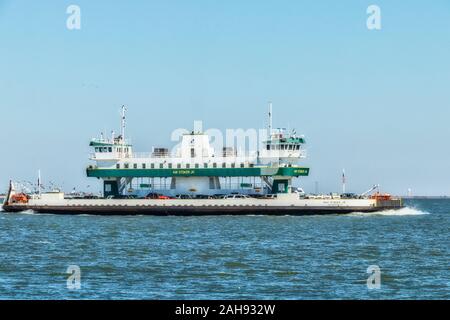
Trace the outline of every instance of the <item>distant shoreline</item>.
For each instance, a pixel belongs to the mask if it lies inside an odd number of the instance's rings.
[[[418,199],[450,199],[450,196],[400,196],[404,199],[413,199],[411,200]]]

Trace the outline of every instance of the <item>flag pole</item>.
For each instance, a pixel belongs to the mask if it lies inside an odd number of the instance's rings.
[[[41,195],[41,172],[39,168],[38,173],[38,192],[40,198]]]
[[[345,194],[346,192],[346,182],[345,173],[345,169],[343,169],[342,174],[342,193]]]

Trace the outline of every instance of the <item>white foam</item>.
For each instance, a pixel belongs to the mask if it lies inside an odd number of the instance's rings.
[[[38,213],[30,209],[28,210],[14,213],[10,213],[10,214],[19,215],[27,215],[40,216],[49,215],[51,214],[42,213]]]
[[[405,208],[387,210],[375,212],[357,212],[349,214],[349,215],[358,216],[408,216],[427,215],[431,213],[423,211],[412,207],[403,207]]]
[[[51,244],[51,242],[47,241],[35,241],[32,243],[41,244]]]
[[[20,214],[27,215],[36,214],[33,210],[29,209],[31,210],[21,211]]]

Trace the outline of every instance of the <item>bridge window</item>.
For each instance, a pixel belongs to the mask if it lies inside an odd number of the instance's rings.
[[[205,162],[203,166],[205,167],[203,168],[208,168],[208,164],[206,163]]]
[[[195,165],[195,168],[199,168],[199,164],[197,162]]]
[[[163,163],[160,163],[159,168],[162,169],[163,169]]]
[[[213,163],[213,168],[217,168],[217,163]]]
[[[181,168],[181,164],[179,162],[177,165],[178,170],[179,169]]]
[[[135,164],[137,163],[133,164],[133,168],[136,169],[137,169],[137,164]]]
[[[142,165],[142,169],[146,169],[146,164],[144,162]]]
[[[169,163],[168,166],[169,169],[172,169],[172,163]]]
[[[186,164],[186,168],[189,169],[190,168],[190,164]]]
[[[129,168],[129,164],[127,163],[125,163],[124,166],[125,169],[128,169]]]
[[[244,166],[244,163],[241,163],[240,166],[242,168],[244,168],[245,164]]]
[[[155,167],[154,163],[151,163],[150,167],[152,168],[150,169],[154,169]]]
[[[235,163],[232,163],[231,166],[233,168],[235,168]]]
[[[222,163],[222,168],[226,168],[226,163]]]

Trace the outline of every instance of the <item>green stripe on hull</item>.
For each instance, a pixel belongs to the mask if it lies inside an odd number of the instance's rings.
[[[271,175],[296,177],[299,176],[308,176],[310,168],[298,167],[279,168],[277,171],[273,170],[271,174],[267,173],[266,167],[255,167],[253,168],[207,168],[185,169],[109,169],[87,168],[87,176],[90,177],[104,178],[109,177],[113,178],[126,177],[192,177],[234,177],[267,176],[273,176]]]
[[[309,174],[309,168],[299,167],[284,167],[278,169],[277,175],[286,176],[308,176]]]

